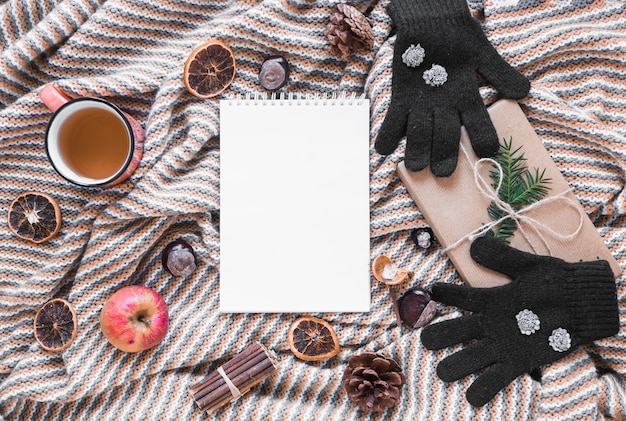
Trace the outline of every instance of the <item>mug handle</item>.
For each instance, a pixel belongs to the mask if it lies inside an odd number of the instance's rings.
[[[39,95],[44,104],[53,112],[54,112],[58,109],[63,105],[72,99],[66,95],[53,85],[52,84],[48,84],[43,87],[39,93]]]

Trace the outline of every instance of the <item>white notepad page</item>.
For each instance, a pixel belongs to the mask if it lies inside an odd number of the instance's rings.
[[[370,309],[369,250],[369,100],[363,98],[303,99],[221,100],[220,108],[220,312],[364,312]]]

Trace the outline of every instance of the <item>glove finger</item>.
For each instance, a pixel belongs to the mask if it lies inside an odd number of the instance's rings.
[[[475,35],[469,45],[473,45],[478,66],[478,72],[484,76],[505,98],[520,99],[524,97],[528,94],[530,87],[530,81],[513,67],[502,57],[485,36],[483,31],[477,24],[471,32]]]
[[[480,341],[462,350],[457,352],[441,361],[437,367],[437,373],[441,380],[449,382],[458,380],[493,364],[497,361],[497,357],[495,353],[493,344],[486,341]]]
[[[408,119],[408,112],[393,103],[390,107],[378,133],[375,145],[375,150],[382,155],[388,155],[394,152],[405,133]]]
[[[484,158],[493,157],[497,152],[499,148],[499,143],[498,136],[486,108],[483,104],[481,99],[477,96],[475,106],[469,108],[462,113],[462,122],[466,129],[473,149],[476,154],[480,158]]]
[[[478,72],[484,76],[500,93],[503,97],[517,100],[527,96],[530,89],[530,82],[527,78],[512,67],[498,55],[498,62],[494,61],[489,63],[484,62],[485,55],[483,55],[483,63],[479,63]],[[491,56],[495,59],[495,56]]]
[[[517,373],[512,363],[508,362],[495,364],[490,367],[473,382],[466,392],[466,396],[469,403],[477,408],[483,406],[488,402],[501,390],[518,377],[522,373]]]
[[[448,177],[453,173],[457,165],[458,158],[461,120],[459,113],[455,110],[445,109],[440,109],[435,112],[432,140],[432,149],[430,161],[431,171],[437,177]]]
[[[490,237],[482,237],[474,240],[470,248],[470,255],[476,262],[485,267],[508,276],[514,279],[526,272],[529,268],[533,268],[538,265],[544,263],[548,263],[552,258],[545,256],[536,255],[518,250],[507,245],[504,241]]]
[[[448,305],[454,306],[471,311],[479,311],[484,309],[492,290],[484,288],[474,288],[466,286],[456,285],[451,284],[437,283],[432,287],[432,298],[436,301]]]
[[[428,349],[434,350],[451,346],[455,344],[465,342],[478,337],[482,334],[482,329],[480,321],[480,315],[476,314],[472,314],[458,318],[441,322],[424,327],[420,336],[423,345]]]
[[[431,142],[433,130],[433,117],[431,113],[421,110],[412,110],[408,118],[407,133],[407,142],[405,156],[405,166],[410,171],[418,171],[427,167],[429,163],[431,150]]]

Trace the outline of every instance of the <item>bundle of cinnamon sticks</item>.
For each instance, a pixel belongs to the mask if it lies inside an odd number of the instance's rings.
[[[238,398],[275,371],[277,367],[277,360],[275,355],[259,343],[255,342],[194,385],[190,389],[193,398],[201,410],[212,411]]]

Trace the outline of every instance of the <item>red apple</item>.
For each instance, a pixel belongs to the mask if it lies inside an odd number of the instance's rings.
[[[160,295],[152,289],[144,286],[135,285],[123,287],[114,293],[105,304],[100,314],[100,326],[105,336],[112,345],[125,352],[139,352],[150,348],[156,345],[166,336],[169,321],[167,305]]]

